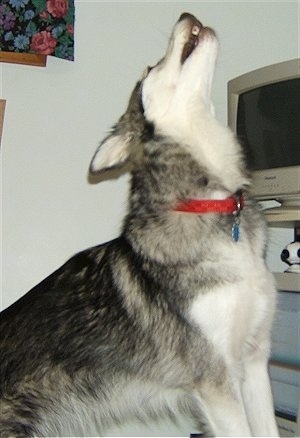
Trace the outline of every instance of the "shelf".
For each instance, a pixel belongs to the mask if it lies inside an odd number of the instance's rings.
[[[300,227],[300,209],[296,208],[289,209],[274,208],[264,211],[264,215],[268,224],[273,227],[280,227],[285,228],[296,227]]]
[[[290,273],[285,273],[275,272],[274,275],[276,281],[276,285],[279,290],[282,290],[300,292],[300,274]]]
[[[45,67],[46,65],[47,60],[47,56],[46,55],[27,53],[20,53],[10,52],[0,51],[0,62],[11,63],[15,64],[30,65],[34,66]]]

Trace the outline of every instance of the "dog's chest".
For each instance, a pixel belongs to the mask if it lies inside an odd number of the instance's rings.
[[[256,336],[260,337],[261,332],[269,329],[272,318],[275,299],[275,291],[272,277],[266,269],[262,261],[258,261],[253,257],[252,261],[248,259],[232,266],[232,269],[241,271],[234,281],[225,281],[212,289],[198,294],[189,307],[188,316],[192,323],[197,326],[205,336],[210,344],[229,362],[242,359],[252,345],[256,345]]]

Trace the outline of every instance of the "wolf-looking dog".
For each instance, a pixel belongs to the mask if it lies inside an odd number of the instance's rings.
[[[179,413],[191,416],[208,436],[277,436],[267,365],[270,348],[270,334],[276,295],[272,277],[265,267],[265,224],[249,192],[250,181],[245,168],[239,144],[231,132],[215,120],[210,94],[218,43],[214,31],[184,12],[174,27],[165,56],[153,68],[148,68],[133,90],[127,110],[97,150],[90,167],[92,174],[130,166],[131,186],[128,212],[119,238],[79,253],[13,305],[3,312],[1,326],[1,431],[3,436],[44,436],[89,435],[92,426],[99,436],[106,426],[133,418],[143,421],[161,416],[175,417]]]

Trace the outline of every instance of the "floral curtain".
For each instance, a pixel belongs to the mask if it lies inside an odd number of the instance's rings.
[[[74,23],[75,11],[74,0],[0,0],[0,51],[23,53],[33,53],[43,55],[50,55],[69,60],[74,60]]]

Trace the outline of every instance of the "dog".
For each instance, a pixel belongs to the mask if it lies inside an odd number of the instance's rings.
[[[233,133],[216,120],[210,95],[218,48],[216,33],[189,13],[183,13],[174,26],[165,55],[155,66],[147,68],[133,90],[127,109],[100,145],[91,161],[90,174],[104,177],[111,172],[131,171],[131,179],[127,214],[119,238],[79,253],[1,314],[1,410],[0,429],[3,436],[66,436],[101,435],[110,424],[122,424],[129,419],[145,422],[149,420],[167,417],[175,421],[178,414],[192,419],[206,436],[278,436],[267,366],[270,349],[270,334],[276,303],[274,281],[265,264],[266,226],[257,205],[251,197],[251,179],[246,168],[241,148]]]

